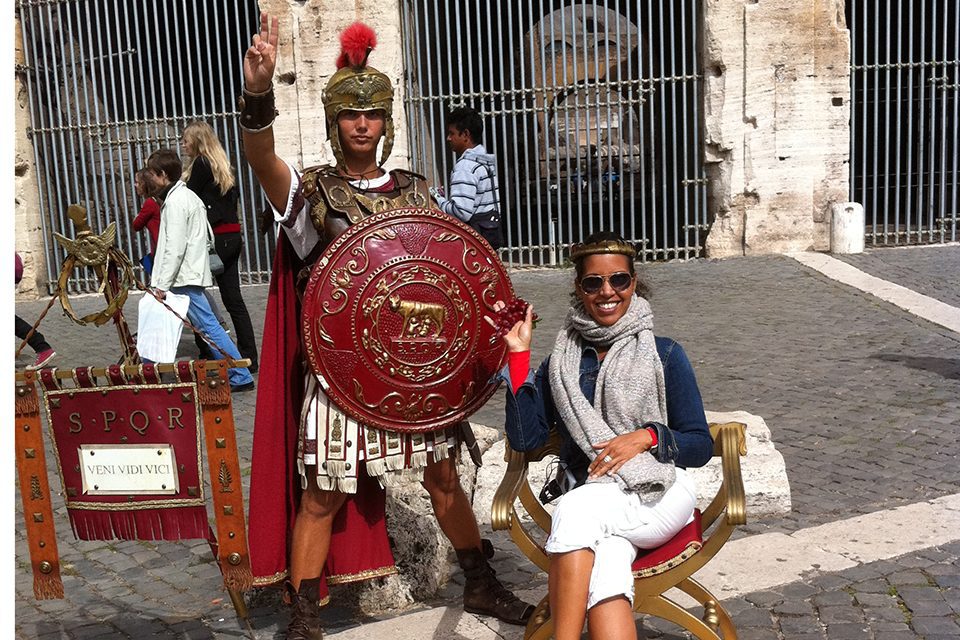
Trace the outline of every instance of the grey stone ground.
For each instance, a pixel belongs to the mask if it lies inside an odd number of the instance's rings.
[[[784,256],[649,265],[642,270],[652,285],[658,333],[679,339],[693,361],[708,410],[742,410],[763,416],[785,460],[795,509],[788,516],[750,522],[739,535],[799,529],[960,491],[960,337],[872,297],[836,283]],[[64,601],[34,601],[19,504],[16,523],[16,635],[20,638],[182,638],[281,637],[287,614],[277,611],[277,595],[267,590],[251,596],[251,633],[243,630],[235,618],[206,543],[72,542],[61,500],[55,503],[66,594]],[[811,574],[800,582],[726,601],[744,638],[884,638],[960,638],[960,544],[950,539],[941,546],[831,574]],[[951,304],[960,304],[960,247],[875,251],[846,259],[858,267]],[[532,302],[543,319],[535,335],[534,360],[546,355],[563,317],[571,271],[517,271],[512,279],[519,294]],[[63,367],[115,361],[117,350],[112,329],[76,327],[54,310],[42,326]],[[503,535],[494,534],[499,575],[528,594],[542,593],[546,577],[522,558]],[[254,393],[234,398],[244,482],[249,469]],[[327,631],[347,629],[365,622],[351,604],[352,593],[339,591],[326,611]],[[256,325],[262,322],[266,286],[244,289]],[[497,426],[502,420],[502,401],[497,398],[475,415],[478,422]],[[455,572],[450,584],[428,606],[454,603],[462,577]],[[648,637],[682,637],[651,619],[644,624]],[[34,320],[45,303],[18,303],[19,315]],[[183,339],[181,358],[196,355],[191,339]],[[99,304],[87,298],[74,303],[81,313]],[[22,367],[32,358],[28,348],[16,363]],[[135,303],[129,302],[128,315],[135,317]]]

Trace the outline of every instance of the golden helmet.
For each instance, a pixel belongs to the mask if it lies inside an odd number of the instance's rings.
[[[333,153],[339,166],[344,162],[337,121],[339,113],[344,110],[363,111],[383,110],[385,121],[384,142],[378,163],[382,166],[391,153],[394,142],[394,125],[392,115],[394,92],[392,82],[386,75],[367,64],[367,60],[376,43],[376,35],[370,27],[357,21],[341,33],[341,52],[337,60],[338,69],[328,81],[322,94],[327,130]]]

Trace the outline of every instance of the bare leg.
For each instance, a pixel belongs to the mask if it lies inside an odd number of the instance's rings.
[[[323,491],[318,488],[312,477],[307,489],[303,492],[294,527],[291,544],[290,573],[290,580],[295,590],[299,588],[301,580],[320,577],[329,551],[333,520],[345,501],[346,495],[339,492]]]
[[[440,527],[455,549],[481,549],[481,539],[478,525],[471,506],[461,486],[453,456],[436,462],[431,458],[425,470],[423,484],[430,496],[433,508]]]
[[[555,622],[555,640],[580,640],[585,620],[590,578],[594,561],[594,553],[589,549],[580,549],[573,552],[550,554],[549,587],[550,610]],[[601,639],[606,636],[596,636]]]
[[[630,602],[623,596],[618,596],[601,601],[588,611],[588,623],[591,638],[607,640],[637,640],[636,625]]]

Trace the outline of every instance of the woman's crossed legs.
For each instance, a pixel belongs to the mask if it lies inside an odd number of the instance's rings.
[[[638,548],[656,548],[673,537],[691,519],[696,498],[693,483],[678,469],[678,480],[658,503],[643,505],[636,494],[623,492],[616,483],[597,483],[584,485],[563,496],[554,513],[552,532],[545,549],[551,554],[549,583],[550,601],[558,640],[579,639],[585,618],[589,615],[591,636],[596,638],[633,640],[637,636],[632,612],[633,580],[631,566]]]

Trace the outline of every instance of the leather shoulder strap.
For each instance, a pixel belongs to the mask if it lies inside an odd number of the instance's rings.
[[[389,172],[400,189],[405,189],[410,187],[414,183],[418,181],[422,182],[426,184],[427,180],[425,176],[414,172],[402,169],[394,169]]]

